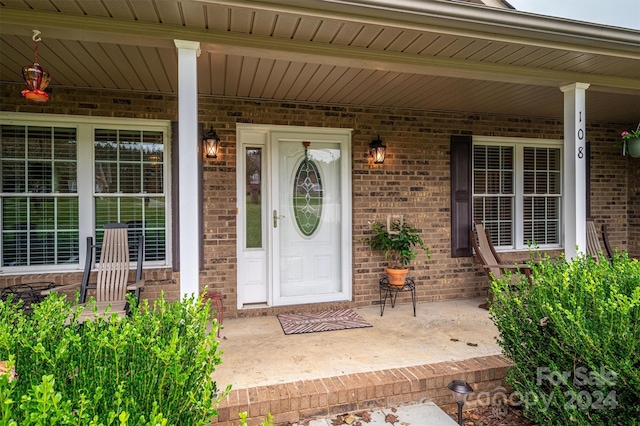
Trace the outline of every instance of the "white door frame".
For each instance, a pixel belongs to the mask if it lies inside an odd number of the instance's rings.
[[[252,283],[251,291],[266,292],[265,302],[269,306],[273,306],[273,266],[275,261],[273,257],[273,227],[271,213],[277,200],[272,201],[271,136],[272,132],[298,134],[310,133],[340,136],[344,138],[341,148],[342,153],[340,166],[341,180],[341,236],[342,266],[341,271],[342,291],[325,301],[321,296],[315,303],[342,300],[352,300],[352,234],[351,135],[352,129],[326,128],[295,126],[261,125],[238,123],[236,127],[237,143],[236,149],[237,221],[237,308],[242,310],[246,300],[256,299],[245,292],[248,283]],[[245,249],[245,210],[246,200],[245,149],[254,147],[262,148],[263,157],[262,164],[262,249]],[[309,303],[305,301],[289,300],[286,304]],[[264,281],[264,290],[258,283],[259,279]]]

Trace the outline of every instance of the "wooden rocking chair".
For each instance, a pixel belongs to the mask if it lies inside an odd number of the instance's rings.
[[[477,232],[477,236],[473,229],[469,230],[474,250],[478,260],[482,265],[484,270],[488,277],[490,282],[495,279],[499,279],[503,278],[505,270],[513,273],[520,272],[530,278],[531,270],[528,264],[507,264],[501,261],[497,252],[496,252],[489,233],[484,227],[481,221],[475,221],[475,227]],[[479,305],[480,308],[489,309],[489,304],[493,298],[490,290],[488,296],[488,302]]]
[[[603,255],[605,255],[610,263],[613,259],[614,254],[608,238],[607,225],[602,225],[602,236],[605,247],[605,250],[602,250],[594,222],[593,220],[587,219],[586,223],[587,255],[591,256],[596,262],[600,261]]]
[[[112,313],[124,316],[127,311],[127,304],[126,293],[130,291],[135,293],[137,298],[145,282],[141,279],[144,241],[142,236],[139,240],[138,257],[138,266],[136,272],[136,282],[129,285],[128,280],[130,267],[127,228],[127,224],[106,224],[104,228],[104,236],[100,254],[100,258],[97,268],[97,276],[95,285],[89,285],[89,279],[93,257],[93,250],[97,247],[92,244],[91,236],[87,238],[87,255],[82,282],[54,288],[43,292],[44,295],[54,292],[64,291],[80,285],[80,306],[86,305],[87,290],[95,289],[95,297],[97,310],[95,314],[89,306],[85,308],[79,320],[83,322],[86,318],[92,318],[97,314],[102,314],[107,310]]]

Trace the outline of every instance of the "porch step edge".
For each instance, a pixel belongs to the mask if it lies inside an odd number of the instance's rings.
[[[240,389],[232,389],[227,398],[219,404],[217,417],[212,424],[220,426],[238,426],[240,412],[247,412],[248,424],[256,424],[271,413],[275,424],[292,423],[310,419],[326,417],[344,413],[365,410],[369,411],[402,404],[431,401],[446,411],[453,411],[456,407],[450,391],[446,386],[451,380],[460,379],[470,383],[475,391],[469,399],[469,407],[474,405],[475,396],[480,392],[492,393],[505,390],[506,386],[503,379],[512,363],[502,355],[492,355],[458,361],[452,361],[342,375],[318,379]]]

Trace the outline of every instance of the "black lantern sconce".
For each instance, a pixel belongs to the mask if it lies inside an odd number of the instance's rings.
[[[219,150],[220,144],[220,139],[215,131],[211,125],[209,132],[203,136],[203,142],[205,153],[207,158],[217,158]]]
[[[386,146],[382,142],[378,133],[378,137],[370,143],[369,148],[369,152],[373,159],[374,164],[384,164],[385,157],[386,151]]]
[[[449,383],[447,387],[452,391],[455,400],[458,406],[458,424],[462,426],[462,409],[469,395],[473,392],[473,388],[466,382],[462,380],[454,380]]]

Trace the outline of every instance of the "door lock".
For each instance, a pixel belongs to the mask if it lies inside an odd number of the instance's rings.
[[[277,210],[273,210],[273,227],[276,228],[277,228],[278,222],[278,220],[285,217],[286,216],[280,215],[279,217]]]

